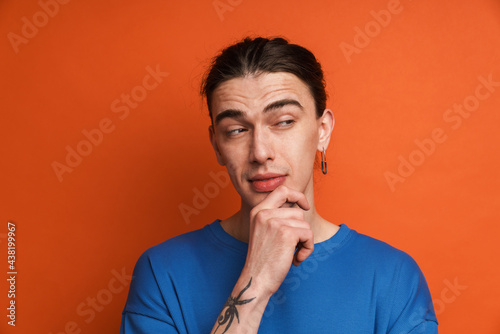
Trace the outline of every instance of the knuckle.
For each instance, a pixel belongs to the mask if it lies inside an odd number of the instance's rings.
[[[255,208],[251,209],[250,213],[250,217],[252,218],[256,218],[257,214],[261,211],[258,207],[253,207]]]
[[[254,212],[254,210],[251,210],[250,213],[250,221],[251,223],[254,222],[256,218],[257,212]]]
[[[280,235],[286,240],[291,238],[293,236],[293,232],[289,227],[285,225],[282,225],[278,227]]]
[[[269,227],[274,230],[279,230],[280,232],[283,227],[284,227],[280,219],[274,218],[270,219],[269,218],[268,223]]]
[[[265,217],[265,210],[256,210],[254,209],[256,208],[252,209],[251,214],[254,218],[255,221],[260,221],[264,219]]]
[[[278,191],[280,195],[284,196],[284,195],[288,194],[289,188],[285,187],[287,186],[281,185],[277,187],[274,191]]]

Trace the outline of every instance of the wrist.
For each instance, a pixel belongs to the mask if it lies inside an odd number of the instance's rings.
[[[247,297],[251,295],[257,297],[259,303],[263,302],[267,303],[273,294],[274,292],[269,287],[266,280],[262,278],[262,276],[252,272],[249,268],[245,266],[237,282],[233,291],[236,295],[251,281],[250,285],[245,292],[245,294]]]
[[[219,328],[223,328],[224,333],[257,333],[264,312],[270,297],[263,293],[263,289],[259,288],[259,284],[255,284],[253,278],[246,273],[242,272],[219,316],[218,317],[212,333],[218,334]],[[233,321],[235,316],[239,317],[237,322]]]

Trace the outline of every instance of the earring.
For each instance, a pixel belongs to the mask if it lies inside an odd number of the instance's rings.
[[[326,151],[323,147],[323,151],[321,153],[321,166],[322,172],[325,176],[327,173],[327,166],[326,155]]]

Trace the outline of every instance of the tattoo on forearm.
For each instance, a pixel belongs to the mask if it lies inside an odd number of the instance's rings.
[[[257,297],[250,298],[252,299],[240,300],[243,293],[250,287],[252,281],[251,277],[250,280],[246,287],[242,290],[235,299],[231,295],[226,302],[219,316],[217,321],[218,325],[213,334],[215,334],[221,325],[227,324],[222,334],[226,333],[233,322],[235,315],[239,324],[239,317],[238,312],[236,306],[246,304],[247,304]]]

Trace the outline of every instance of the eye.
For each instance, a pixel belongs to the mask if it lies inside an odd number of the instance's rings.
[[[226,132],[226,136],[230,137],[234,137],[245,131],[248,131],[244,128],[238,128],[236,129],[230,130]]]
[[[295,123],[295,120],[289,119],[291,120],[286,120],[276,123],[276,126],[279,127],[289,127]]]

